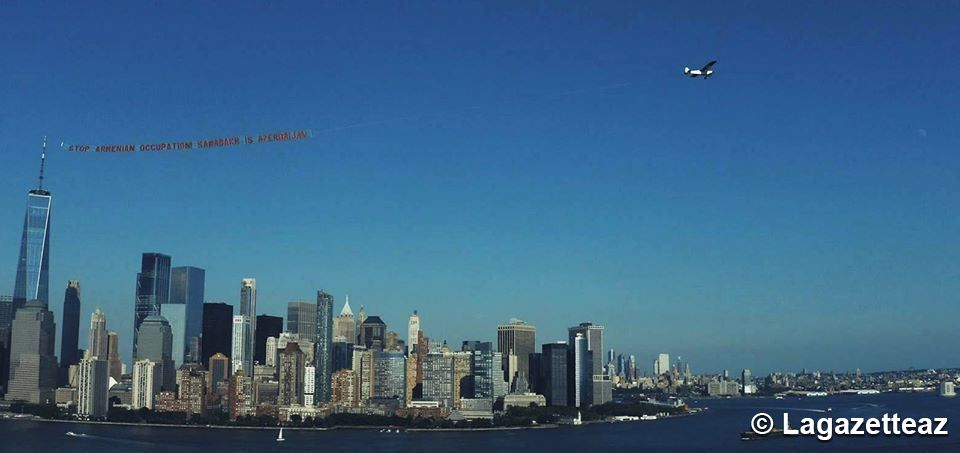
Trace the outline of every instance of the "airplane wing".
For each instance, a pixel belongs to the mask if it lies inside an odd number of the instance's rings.
[[[705,71],[704,72],[711,69],[713,65],[714,65],[718,62],[715,60],[706,64],[701,70],[701,71]]]

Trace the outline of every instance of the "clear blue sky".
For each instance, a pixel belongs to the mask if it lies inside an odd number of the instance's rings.
[[[171,2],[93,4],[6,2],[0,8],[0,214],[0,294],[12,293],[26,191],[35,184],[40,138],[90,144],[145,143],[304,128],[316,131],[312,141],[183,154],[81,155],[50,151],[46,187],[53,192],[51,299],[58,324],[67,279],[82,280],[82,347],[91,311],[100,304],[129,354],[136,275],[141,251],[167,252],[176,264],[207,268],[207,299],[238,303],[240,278],[258,278],[260,312],[285,315],[286,303],[324,289],[336,295],[338,312],[345,294],[402,333],[408,313],[417,308],[428,336],[458,344],[464,338],[494,340],[496,324],[517,316],[537,325],[539,343],[566,338],[566,327],[588,319],[606,326],[607,345],[636,355],[645,371],[658,351],[683,356],[697,373],[723,370],[873,369],[960,366],[951,350],[960,340],[960,229],[959,5],[955,2],[663,2],[506,2],[412,2],[248,3],[205,9]],[[707,81],[684,78],[681,69],[718,59],[716,76]]]

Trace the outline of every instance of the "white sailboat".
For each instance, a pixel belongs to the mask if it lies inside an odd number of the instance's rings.
[[[278,436],[276,440],[278,442],[282,442],[286,440],[283,437],[283,428],[281,427],[279,431],[279,432]]]

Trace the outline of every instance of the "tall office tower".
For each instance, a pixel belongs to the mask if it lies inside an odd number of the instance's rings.
[[[541,389],[541,385],[544,375],[541,363],[542,352],[535,352],[528,355],[529,371],[530,376],[528,381],[529,389],[531,393],[543,394]]]
[[[208,384],[209,394],[217,394],[220,390],[221,386],[228,385],[231,373],[229,358],[222,353],[216,353],[209,358],[208,365],[209,379]]]
[[[253,382],[251,377],[240,374],[233,374],[230,379],[229,394],[229,401],[230,413],[229,417],[231,421],[236,421],[238,417],[252,415],[254,409],[253,400]]]
[[[743,369],[741,373],[742,394],[748,394],[755,393],[755,387],[753,383],[752,374],[749,369]]]
[[[132,383],[132,400],[131,409],[136,410],[142,408],[153,409],[156,395],[160,392],[161,384],[161,373],[158,364],[147,359],[137,361],[133,363]]]
[[[82,359],[78,368],[78,381],[77,396],[78,400],[77,413],[80,417],[97,418],[106,417],[108,405],[109,378],[107,361],[98,357],[92,357]]]
[[[63,310],[60,364],[62,370],[67,369],[71,365],[79,363],[80,358],[79,351],[79,333],[81,300],[80,295],[80,283],[76,280],[70,280],[65,291]]]
[[[279,392],[277,402],[277,406],[304,405],[304,381],[305,365],[304,354],[296,342],[289,342],[279,356]]]
[[[107,334],[107,357],[109,374],[115,381],[120,382],[122,376],[123,366],[119,353],[119,340],[118,333],[114,331],[109,331]]]
[[[508,383],[512,384],[519,374],[529,381],[530,374],[529,369],[529,354],[536,352],[536,327],[517,319],[511,319],[509,324],[499,325],[497,331],[498,349],[507,361],[503,368],[507,370],[509,374],[505,376]],[[509,358],[512,354],[517,357],[515,373],[510,373]]]
[[[51,212],[51,206],[52,198],[51,193],[42,188],[45,151],[41,156],[41,164],[38,188],[29,190],[27,204],[22,233],[14,289],[12,311],[14,316],[19,309],[26,305],[27,301],[38,300],[44,306],[49,306],[49,293],[48,289],[49,271]]]
[[[139,357],[138,350],[138,332],[142,322],[148,317],[160,315],[162,305],[169,303],[170,275],[170,266],[171,260],[170,256],[158,253],[142,253],[141,272],[137,274],[137,281],[134,324],[133,341],[133,356],[135,361]]]
[[[162,390],[169,391],[174,391],[176,382],[176,370],[172,358],[172,334],[170,326],[166,319],[158,315],[150,315],[142,321],[140,328],[138,355],[134,361],[146,359],[156,363],[159,369],[160,379]]]
[[[454,355],[447,353],[428,353],[423,362],[422,399],[429,401],[435,401],[439,402],[441,407],[452,408],[454,399]]]
[[[654,365],[654,374],[659,375],[666,374],[670,372],[669,359],[669,354],[665,353],[660,353]]]
[[[357,340],[357,334],[356,330],[357,324],[354,316],[349,304],[349,297],[347,296],[343,307],[339,315],[334,322],[334,341],[351,344],[355,344]]]
[[[55,326],[53,314],[41,300],[32,300],[16,311],[12,324],[11,333],[9,383],[6,396],[6,400],[22,400],[35,404],[45,404],[54,402],[54,392],[57,381],[57,360],[54,354],[55,336]]]
[[[374,370],[374,357],[375,351],[369,350],[365,347],[361,345],[355,345],[353,355],[353,369],[356,373],[357,377],[357,387],[358,385],[357,397],[361,404],[365,404],[369,399],[373,397],[375,373]]]
[[[628,375],[631,380],[635,380],[639,378],[637,367],[637,361],[635,355],[630,355],[628,362]]]
[[[207,363],[210,357],[217,353],[223,354],[229,358],[232,353],[232,330],[233,306],[222,302],[204,303],[203,308],[202,334],[200,352],[201,358],[203,363]]]
[[[377,351],[374,357],[374,383],[373,394],[374,398],[383,399],[396,399],[401,403],[405,401],[405,377],[406,373],[405,358],[402,352],[392,351]]]
[[[569,349],[567,343],[558,343],[542,344],[541,365],[543,376],[541,382],[540,392],[545,396],[547,405],[552,406],[568,406],[568,365]]]
[[[409,352],[414,352],[419,341],[420,323],[420,318],[417,311],[415,309],[413,313],[409,318],[408,322],[407,345],[409,349]],[[428,351],[415,351],[426,354]]]
[[[625,376],[627,372],[626,371],[626,362],[625,357],[621,354],[617,355],[616,370],[617,375]]]
[[[316,387],[316,367],[312,365],[308,364],[304,367],[304,406],[311,406],[315,405]]]
[[[593,366],[592,361],[593,357],[591,352],[588,348],[588,343],[587,336],[581,333],[577,333],[572,343],[571,366],[567,367],[570,372],[568,380],[568,404],[573,407],[586,407],[590,406],[593,392],[592,385],[592,372]]]
[[[369,316],[364,319],[359,326],[359,344],[364,346],[370,350],[382,350],[385,344],[386,324],[381,320],[379,316]]]
[[[105,315],[99,307],[97,307],[91,317],[89,333],[89,337],[87,349],[84,357],[91,358],[95,357],[104,360],[108,360],[108,334],[106,328],[106,319]]]
[[[301,300],[293,302],[289,302],[287,308],[287,327],[286,331],[293,333],[299,334],[305,338],[315,338],[317,329],[317,305],[306,301]]]
[[[10,331],[13,315],[12,311],[13,297],[6,295],[0,295],[0,398],[5,393],[7,384],[10,365],[9,361]]]
[[[573,345],[577,333],[582,334],[586,341],[587,349],[591,355],[592,371],[590,371],[590,375],[602,375],[604,366],[606,362],[603,359],[603,335],[604,327],[587,322],[585,322],[576,326],[568,328],[568,344]]]
[[[357,395],[357,375],[355,371],[351,369],[343,369],[335,372],[332,376],[332,388],[331,403],[337,405],[348,407],[357,407],[359,404],[359,399]]]
[[[267,339],[272,337],[277,338],[283,331],[283,318],[269,315],[258,315],[256,323],[258,327],[255,336],[254,362],[261,365],[267,364]],[[276,351],[270,351],[271,354],[276,354]]]
[[[316,401],[321,402],[326,402],[330,400],[331,394],[331,383],[333,351],[333,315],[334,297],[320,289],[317,293],[316,315],[315,358],[314,363],[316,367],[315,383],[316,387]]]
[[[235,373],[239,373],[252,377],[253,368],[252,363],[252,351],[250,350],[251,342],[248,340],[251,335],[251,321],[249,317],[245,315],[234,315],[232,325],[232,352],[231,359],[232,361],[231,372]]]
[[[348,369],[352,368],[352,352],[353,344],[345,342],[334,341],[332,345],[332,365],[331,370],[334,372],[344,369]]]
[[[472,382],[470,386],[472,390],[467,396],[471,398],[495,400],[500,387],[507,386],[503,378],[502,365],[502,357],[498,352],[494,353],[492,342],[464,341],[463,351],[472,352],[471,367]]]
[[[182,326],[178,329],[169,318],[166,312],[167,306],[161,306],[161,314],[170,321],[174,337],[174,360],[177,361],[178,357],[183,360],[177,363],[198,363],[201,357],[192,357],[190,354],[192,342],[199,341],[202,331],[202,324],[205,287],[205,269],[190,266],[172,267],[170,277],[170,287],[169,306],[175,307],[178,314],[182,312]]]
[[[253,366],[253,353],[255,349],[254,341],[257,327],[256,322],[256,279],[252,278],[244,278],[241,283],[241,291],[240,314],[246,316],[249,323],[250,323],[249,334],[246,338],[247,343],[244,347],[244,351],[247,351],[247,355],[244,359],[247,363],[245,370],[252,374]]]
[[[43,308],[49,305],[49,293],[48,289],[49,273],[51,211],[52,195],[42,188],[46,144],[44,139],[38,187],[28,191],[28,196],[18,259],[13,296],[3,313],[0,323],[0,360],[4,366],[0,370],[0,394],[7,390],[8,380],[14,377],[7,372],[13,367],[12,354],[12,324],[18,310],[26,305],[28,300],[39,300]]]

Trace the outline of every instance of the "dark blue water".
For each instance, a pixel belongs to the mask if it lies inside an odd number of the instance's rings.
[[[426,432],[380,433],[375,430],[284,431],[286,442],[277,443],[275,430],[237,430],[110,426],[18,421],[0,421],[0,450],[5,452],[82,451],[110,452],[149,451],[205,452],[222,451],[238,452],[369,451],[525,451],[627,451],[646,450],[685,451],[806,451],[816,450],[960,451],[960,425],[954,425],[960,418],[960,398],[949,399],[930,394],[885,394],[877,395],[774,399],[690,400],[691,405],[711,408],[706,413],[688,417],[647,422],[628,422],[530,430],[482,432]],[[902,417],[948,417],[955,423],[947,424],[951,435],[944,437],[892,437],[836,438],[827,443],[810,438],[775,438],[746,442],[739,440],[739,432],[748,429],[750,418],[759,411],[768,412],[779,420],[786,410],[798,424],[801,417],[880,417],[885,413],[897,413]],[[67,437],[65,431],[89,434],[86,438]],[[819,412],[828,407],[832,408],[832,413]]]

